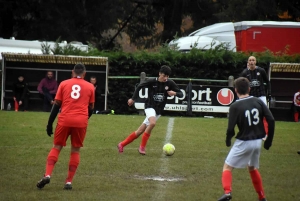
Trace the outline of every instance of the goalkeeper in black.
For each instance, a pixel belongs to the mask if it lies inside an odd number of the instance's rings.
[[[249,95],[250,87],[250,82],[245,78],[241,77],[236,79],[234,83],[236,92],[239,98],[236,102],[231,105],[229,109],[229,117],[226,138],[226,146],[231,147],[231,140],[235,135],[234,129],[237,124],[239,130],[236,136],[236,139],[225,161],[222,176],[222,184],[225,194],[218,199],[218,201],[226,201],[231,200],[232,196],[231,194],[232,172],[233,168],[243,168],[248,167],[248,168],[253,185],[258,195],[259,201],[266,201],[260,174],[258,170],[259,166],[259,159],[264,136],[265,136],[265,132],[263,122],[263,118],[267,118],[269,133],[268,137],[264,142],[264,147],[267,151],[271,147],[273,139],[275,126],[274,118],[267,106],[259,99]]]
[[[183,94],[179,88],[173,80],[169,79],[169,75],[171,74],[171,67],[164,65],[159,69],[159,74],[157,78],[151,78],[138,85],[132,97],[128,101],[129,106],[133,105],[136,98],[138,98],[139,91],[144,87],[148,87],[148,97],[145,103],[145,110],[146,118],[137,130],[133,132],[124,140],[117,145],[119,153],[123,153],[123,148],[137,138],[142,134],[142,139],[138,150],[140,154],[144,155],[146,154],[145,149],[146,145],[151,133],[152,129],[155,127],[157,119],[161,116],[167,101],[167,96],[176,96],[180,98],[183,97]]]

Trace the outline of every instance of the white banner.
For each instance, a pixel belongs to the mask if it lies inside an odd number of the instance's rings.
[[[196,105],[192,105],[192,111],[195,112],[211,112],[224,113],[228,113],[229,111],[229,106],[206,106]],[[187,105],[177,104],[166,104],[164,110],[171,111],[187,111]],[[144,109],[144,103],[135,103],[136,110],[137,109]]]

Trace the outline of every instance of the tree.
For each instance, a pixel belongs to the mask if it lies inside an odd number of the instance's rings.
[[[277,6],[277,8],[278,14],[283,15],[286,11],[287,15],[287,18],[284,20],[296,21],[300,21],[300,0],[291,0],[287,1],[283,0],[276,0]],[[283,19],[285,18],[280,18]]]
[[[15,6],[15,2],[11,1],[8,1],[0,0],[0,37],[7,38],[9,38],[13,36],[15,22],[13,13],[13,9]]]
[[[46,1],[36,0],[0,0],[0,37],[7,38],[14,36],[16,39],[56,41],[58,39],[69,41],[78,41],[92,44],[100,50],[119,48],[115,39],[122,33],[128,34],[130,38],[130,42],[142,48],[151,48],[174,39],[175,35],[179,37],[185,35],[187,32],[183,33],[181,27],[183,17],[190,16],[193,22],[193,27],[188,31],[190,32],[218,22],[257,20],[281,20],[300,21],[300,0],[266,0],[262,1],[258,0],[130,0],[72,0],[50,0]],[[289,17],[284,18],[285,14]]]
[[[270,20],[279,21],[284,20],[288,20],[286,19],[282,19],[278,16],[287,10],[291,18],[288,19],[290,21],[295,21],[300,20],[300,0],[292,0],[288,1],[284,0],[266,0],[262,1],[256,0],[220,0],[216,3],[220,4],[221,10],[216,15],[221,22],[230,21],[234,22],[237,21],[266,20],[264,21]]]
[[[123,0],[88,0],[90,1],[82,0],[63,0],[65,1],[55,0],[42,1],[36,0],[22,0],[24,1],[11,0],[9,5],[0,8],[0,13],[5,16],[13,15],[9,18],[2,18],[1,22],[2,28],[0,34],[6,37],[9,35],[18,39],[37,40],[47,40],[54,41],[61,37],[62,40],[73,41],[80,41],[85,43],[89,42],[92,43],[100,49],[103,48],[111,35],[109,31],[118,28],[120,19],[124,19],[132,8],[132,5]],[[14,23],[9,26],[4,19],[11,19]],[[6,2],[1,2],[2,6]]]

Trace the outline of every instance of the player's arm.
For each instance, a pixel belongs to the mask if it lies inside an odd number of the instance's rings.
[[[243,77],[247,78],[247,74],[246,71],[247,73],[247,68],[243,70],[239,76],[239,77]]]
[[[92,116],[94,108],[94,104],[95,100],[96,96],[95,98],[95,92],[94,87],[92,84],[91,91],[91,95],[89,100],[88,113],[88,119]]]
[[[88,118],[90,118],[92,116],[94,108],[94,103],[90,103],[88,107]]]
[[[142,89],[144,87],[148,86],[153,82],[155,81],[155,78],[151,78],[149,79],[148,79],[139,84],[136,88],[134,92],[132,97],[130,98],[134,101],[138,96],[138,94],[141,88]]]
[[[267,90],[267,95],[270,96],[271,96],[271,85],[266,72],[262,67],[260,71],[260,72],[262,76],[264,83],[266,83],[267,87],[266,86]]]
[[[168,95],[171,96],[176,96],[180,98],[184,97],[183,96],[183,93],[182,92],[175,82],[172,81],[171,83],[172,83],[171,87],[171,91],[168,91]]]
[[[237,120],[237,115],[235,115],[235,108],[232,106],[230,106],[229,111],[229,117],[227,130],[226,135],[226,146],[229,147],[231,146],[231,141],[232,137],[236,136],[235,135],[235,131],[234,130]]]
[[[275,122],[274,118],[272,114],[268,108],[264,103],[261,104],[263,108],[264,117],[266,118],[268,125],[268,136],[265,142],[264,143],[264,147],[267,151],[272,145],[273,138],[274,136],[275,126]]]
[[[53,134],[53,123],[58,113],[61,106],[61,101],[59,100],[54,100],[54,101],[50,114],[48,121],[48,122],[46,130],[49,137]]]

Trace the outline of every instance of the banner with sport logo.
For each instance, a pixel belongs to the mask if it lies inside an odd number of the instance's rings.
[[[192,85],[192,87],[186,87],[186,85],[182,86],[178,85],[183,93],[183,97],[179,98],[175,96],[169,97],[166,105],[164,109],[171,111],[187,111],[188,107],[188,103],[190,100],[192,111],[195,112],[208,112],[225,113],[229,113],[229,106],[238,98],[234,92],[234,88],[230,87],[222,86],[196,85]],[[148,88],[144,88],[139,91],[139,98],[135,100],[135,105],[136,109],[144,109],[144,102],[148,97]],[[186,94],[190,94],[190,99],[189,101]]]

